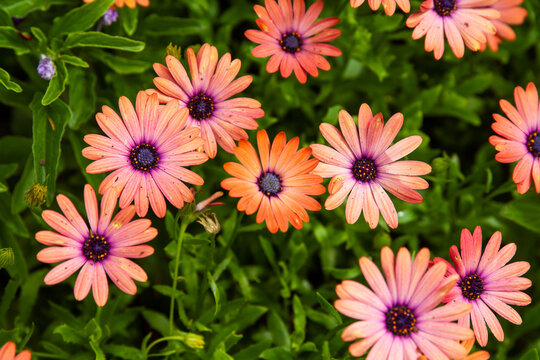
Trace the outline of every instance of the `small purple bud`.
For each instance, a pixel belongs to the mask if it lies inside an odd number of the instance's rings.
[[[104,25],[109,26],[114,22],[116,22],[118,17],[118,13],[116,10],[112,9],[108,9],[104,15],[103,14],[102,20]]]
[[[19,25],[21,22],[25,20],[25,18],[12,17],[12,21],[14,25],[15,26]]]
[[[55,72],[55,67],[51,59],[45,55],[42,54],[40,60],[39,64],[37,68],[37,71],[40,77],[46,80],[49,80],[54,76]]]

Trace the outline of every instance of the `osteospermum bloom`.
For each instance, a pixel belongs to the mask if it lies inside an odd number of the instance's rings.
[[[486,360],[490,358],[490,354],[486,351],[477,351],[471,354],[469,354],[475,342],[475,338],[473,336],[473,338],[463,341],[460,342],[465,348],[468,355],[466,357],[462,358],[458,358],[454,356],[450,356],[450,360]],[[419,356],[418,360],[430,360],[424,355],[420,355],[422,356]]]
[[[527,10],[518,6],[523,3],[523,0],[499,0],[490,6],[500,12],[500,18],[493,20],[492,21],[496,29],[496,34],[486,34],[488,45],[492,51],[498,51],[498,44],[503,40],[514,41],[516,37],[514,30],[508,25],[519,25],[523,23],[527,15]],[[482,51],[485,47],[484,44]]]
[[[154,249],[148,245],[141,245],[153,239],[157,234],[157,230],[151,227],[150,219],[140,219],[131,221],[135,214],[135,206],[130,206],[120,211],[112,218],[117,202],[117,192],[110,188],[103,197],[99,208],[94,188],[87,184],[84,189],[84,201],[89,227],[69,198],[61,194],[57,196],[57,202],[64,215],[52,210],[43,210],[42,215],[44,221],[56,231],[38,231],[35,236],[37,241],[50,247],[41,250],[37,255],[38,260],[45,263],[62,262],[47,273],[43,281],[48,285],[53,285],[61,282],[80,269],[74,288],[75,298],[80,301],[86,297],[91,289],[97,306],[105,306],[109,291],[106,273],[121,291],[131,295],[135,294],[137,290],[134,280],[145,282],[148,278],[144,270],[128,258],[141,258],[153,255]]]
[[[149,7],[150,1],[148,0],[115,0],[114,6],[121,8],[125,5],[130,8],[134,8],[138,5],[145,7]],[[85,3],[89,3],[95,1],[93,0],[84,0]]]
[[[394,13],[396,8],[396,4],[407,14],[410,10],[410,4],[409,0],[368,0],[368,3],[371,9],[374,11],[378,10],[382,2],[385,13],[388,16],[392,16]],[[365,0],[350,0],[351,7],[356,8],[362,5]]]
[[[464,44],[473,51],[478,51],[487,40],[485,34],[495,34],[496,30],[492,20],[501,16],[496,9],[486,7],[498,0],[425,0],[421,5],[419,11],[412,14],[406,21],[407,26],[414,29],[412,36],[415,40],[425,36],[425,50],[429,52],[433,51],[436,59],[440,59],[444,53],[445,37],[456,57],[461,58],[464,54]]]
[[[32,356],[31,357],[31,352],[29,350],[25,350],[16,355],[16,346],[14,342],[10,341],[8,341],[8,342],[4,344],[0,350],[0,360],[30,360]]]
[[[425,189],[429,187],[428,182],[417,176],[428,174],[432,168],[424,162],[408,160],[396,161],[412,152],[422,143],[421,136],[409,136],[390,146],[403,124],[403,116],[400,112],[392,116],[385,125],[381,114],[373,115],[368,104],[362,104],[359,111],[358,128],[348,112],[341,110],[339,114],[340,131],[331,124],[323,123],[319,127],[323,136],[333,148],[318,144],[311,145],[313,155],[321,161],[314,172],[324,177],[332,177],[329,187],[330,194],[325,203],[325,208],[329,210],[337,208],[349,196],[345,211],[346,220],[350,224],[356,223],[363,209],[365,219],[371,228],[375,228],[379,220],[379,209],[385,221],[392,228],[396,228],[398,224],[397,212],[385,189],[402,200],[412,203],[420,203],[424,199],[414,189]]]
[[[517,247],[514,243],[509,244],[500,249],[502,237],[499,231],[494,233],[487,244],[484,252],[482,255],[482,235],[480,226],[476,226],[472,236],[469,230],[463,229],[461,236],[461,254],[455,245],[450,248],[449,255],[454,265],[441,258],[434,258],[434,264],[442,263],[447,264],[447,275],[452,277],[459,275],[459,280],[456,285],[443,300],[444,302],[463,303],[471,304],[473,308],[471,313],[465,315],[459,319],[458,323],[465,326],[470,327],[471,321],[476,339],[481,346],[486,346],[488,339],[486,323],[498,341],[503,341],[504,334],[501,326],[493,311],[514,324],[521,324],[522,320],[520,316],[510,305],[527,305],[531,302],[531,298],[521,291],[531,287],[531,280],[521,277],[530,267],[529,263],[524,261],[516,262],[506,265],[514,255]]]
[[[385,278],[372,260],[362,256],[359,261],[362,272],[371,289],[355,281],[345,280],[335,288],[339,299],[335,301],[335,308],[343,314],[358,320],[344,329],[341,336],[344,341],[361,340],[349,346],[349,351],[354,356],[362,356],[371,348],[367,359],[384,360],[417,360],[417,348],[430,359],[447,359],[451,357],[464,358],[468,351],[456,340],[464,340],[473,337],[472,330],[452,322],[471,311],[471,305],[463,303],[454,303],[435,308],[450,289],[455,286],[458,279],[457,275],[445,278],[446,265],[438,264],[427,270],[430,256],[429,250],[425,248],[419,251],[413,260],[406,247],[399,250],[396,259],[390,247],[384,247],[381,251],[381,263]]]
[[[341,35],[341,30],[330,28],[339,23],[339,18],[335,17],[325,18],[315,22],[323,8],[323,1],[317,1],[305,11],[305,0],[294,0],[293,4],[288,0],[281,0],[277,3],[273,0],[265,0],[265,7],[255,4],[254,9],[259,18],[256,22],[261,31],[257,30],[246,30],[245,37],[259,45],[252,50],[252,55],[261,58],[271,56],[266,66],[267,73],[275,73],[279,68],[281,75],[285,78],[289,77],[293,70],[300,83],[305,83],[307,79],[306,72],[315,77],[318,77],[318,69],[328,71],[331,67],[328,61],[322,56],[340,56],[341,52],[337,47],[325,43],[335,39]]]
[[[254,131],[259,125],[254,119],[261,118],[264,114],[259,101],[250,98],[242,97],[228,99],[244,90],[252,83],[252,76],[246,75],[234,80],[240,69],[241,62],[238,58],[231,61],[231,56],[228,52],[219,59],[216,47],[205,44],[200,49],[197,54],[190,48],[185,52],[191,75],[191,81],[181,62],[175,56],[166,56],[167,67],[155,62],[154,69],[158,76],[154,80],[154,84],[158,90],[152,89],[147,90],[148,94],[157,93],[160,102],[165,103],[176,99],[181,109],[187,109],[189,114],[186,126],[200,128],[202,137],[204,141],[204,149],[210,158],[214,158],[217,153],[216,141],[225,151],[230,152],[236,146],[235,141],[249,139],[245,129]]]
[[[257,223],[265,221],[270,232],[287,231],[289,222],[297,229],[301,229],[304,222],[309,222],[309,217],[306,210],[317,211],[321,209],[320,204],[308,195],[319,195],[325,192],[325,188],[321,185],[322,177],[311,173],[319,161],[310,157],[312,150],[308,147],[298,150],[299,138],[295,137],[287,142],[285,132],[280,132],[271,144],[265,129],[257,132],[257,139],[259,155],[248,141],[241,140],[233,152],[241,163],[229,162],[224,165],[224,169],[233,177],[222,181],[221,186],[225,189],[230,191],[229,195],[233,197],[240,197],[237,207],[239,211],[245,211],[248,216],[258,211],[256,218]]]
[[[521,195],[529,190],[531,183],[531,178],[535,183],[536,193],[540,192],[540,113],[538,92],[534,84],[530,82],[525,90],[518,86],[514,92],[516,107],[512,106],[508,101],[502,99],[499,103],[507,118],[497,114],[492,114],[495,121],[490,127],[499,135],[494,135],[489,138],[489,142],[493,145],[498,152],[495,156],[496,160],[502,163],[511,163],[519,160],[513,171],[513,180],[517,185],[517,190]]]
[[[99,191],[102,195],[108,188],[113,187],[121,193],[119,203],[123,209],[135,201],[138,216],[146,216],[149,204],[157,217],[164,217],[166,213],[166,199],[177,208],[182,208],[185,202],[192,202],[194,198],[193,194],[184,182],[202,186],[204,182],[200,176],[184,167],[204,163],[209,157],[198,149],[205,143],[199,136],[199,128],[184,129],[188,116],[188,110],[179,108],[178,102],[170,102],[165,106],[159,106],[157,95],[148,96],[144,91],[139,91],[135,109],[127,97],[119,98],[120,117],[109,106],[103,106],[102,111],[95,116],[98,124],[107,136],[92,134],[84,136],[84,141],[90,145],[82,150],[83,157],[96,161],[87,166],[86,171],[91,174],[113,171],[100,184]]]

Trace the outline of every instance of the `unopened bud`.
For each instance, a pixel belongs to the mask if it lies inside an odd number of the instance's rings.
[[[200,335],[192,333],[188,333],[187,335],[186,333],[185,339],[184,341],[186,345],[193,349],[203,349],[205,344],[204,338]]]
[[[13,250],[10,248],[1,248],[0,251],[0,269],[3,268],[10,266],[14,263],[15,259]]]
[[[108,9],[103,16],[102,19],[104,25],[109,26],[113,23],[117,21],[118,16],[118,12],[116,10],[112,9]]]
[[[167,47],[166,50],[166,56],[170,55],[176,57],[174,58],[180,59],[181,57],[181,47],[176,45],[173,45],[171,41]]]
[[[47,56],[42,54],[40,58],[39,64],[37,68],[37,71],[40,77],[46,80],[50,80],[54,75],[56,71],[55,68],[53,61],[48,57]]]
[[[201,211],[208,207],[209,206],[217,199],[224,195],[225,194],[221,191],[217,191],[209,197],[207,199],[203,200],[196,205],[195,211]]]
[[[38,183],[37,183],[33,185],[27,190],[27,191],[25,195],[25,200],[27,204],[33,207],[37,207],[44,203],[47,192],[47,186],[42,185]]]
[[[441,157],[437,157],[432,161],[432,165],[433,173],[438,173],[443,172],[447,170],[449,166],[450,160],[449,158]]]
[[[204,227],[206,232],[213,234],[217,234],[221,229],[221,226],[219,221],[217,218],[216,214],[212,213],[201,213],[197,221],[198,222]]]

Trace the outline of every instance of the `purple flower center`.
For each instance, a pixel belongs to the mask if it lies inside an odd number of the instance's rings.
[[[301,50],[302,40],[300,36],[300,35],[295,32],[291,32],[291,33],[284,34],[282,35],[282,39],[280,41],[280,47],[285,51],[289,53],[293,54],[300,51]]]
[[[404,305],[396,305],[389,309],[386,314],[386,326],[387,330],[397,336],[403,337],[404,336],[409,336],[413,332],[417,332],[416,325],[416,317],[411,309]]]
[[[117,21],[118,16],[118,12],[117,11],[112,9],[108,9],[105,13],[102,18],[103,24],[109,26],[113,23]]]
[[[159,161],[159,155],[157,152],[155,147],[146,143],[143,143],[138,145],[131,150],[129,158],[130,158],[131,164],[135,169],[145,172],[148,172],[156,167]]]
[[[535,131],[528,136],[527,147],[530,153],[535,157],[540,157],[540,137],[539,133]]]
[[[214,107],[214,101],[209,96],[202,92],[201,92],[190,99],[187,105],[190,115],[195,119],[199,121],[207,119],[211,117],[215,108]]]
[[[434,7],[436,12],[441,16],[448,16],[457,9],[456,2],[458,0],[434,0]]]
[[[484,290],[484,282],[476,273],[472,273],[463,278],[458,284],[462,291],[462,295],[467,299],[472,300],[476,300],[480,297]]]
[[[262,173],[258,180],[259,190],[264,193],[267,197],[275,196],[282,191],[282,182],[280,178],[276,174],[271,172]]]
[[[357,181],[364,182],[369,182],[375,179],[377,174],[377,170],[374,161],[368,158],[364,157],[365,158],[357,159],[354,163],[352,169],[352,173],[354,177]]]
[[[99,262],[103,260],[107,257],[110,246],[106,239],[102,236],[94,234],[91,234],[90,237],[85,240],[82,248],[83,254],[88,260],[95,262]]]

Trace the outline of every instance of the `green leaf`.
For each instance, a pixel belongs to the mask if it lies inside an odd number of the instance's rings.
[[[165,35],[179,35],[184,36],[194,34],[199,34],[205,30],[205,29],[198,20],[187,18],[181,18],[170,16],[162,16],[155,14],[151,14],[142,21],[139,29],[141,33],[145,33],[147,35],[154,35],[158,36]]]
[[[218,287],[215,281],[210,272],[207,272],[208,281],[215,300],[215,304],[216,304],[214,315],[217,315],[219,312],[221,307],[220,300],[220,292]]]
[[[271,346],[272,342],[271,340],[265,340],[258,343],[247,347],[243,349],[234,355],[234,360],[249,360],[256,359],[260,358],[261,353],[263,352]]]
[[[24,18],[28,13],[39,10],[45,11],[52,5],[57,4],[61,4],[65,3],[65,0],[49,0],[45,1],[41,0],[2,0],[2,6],[5,10],[9,12],[10,16],[15,17]]]
[[[46,47],[47,42],[47,38],[46,36],[40,28],[35,27],[31,27],[31,31],[34,37],[38,40],[39,44],[43,49],[39,49],[42,50]]]
[[[277,347],[269,349],[268,349],[263,352],[260,356],[262,359],[271,360],[291,360],[294,358],[293,357],[289,350],[286,349],[282,347]]]
[[[533,348],[532,348],[523,355],[520,359],[521,360],[539,360],[539,355],[537,349]]]
[[[536,233],[540,233],[540,217],[537,216],[540,212],[540,203],[536,197],[531,197],[527,198],[521,198],[513,200],[502,207],[501,211],[501,215],[506,218]]]
[[[4,9],[0,7],[0,26],[11,26],[13,25],[11,17]]]
[[[64,54],[59,57],[59,60],[72,65],[80,67],[87,68],[89,67],[89,64],[85,61],[77,56],[67,55]],[[77,84],[76,88],[79,86],[77,82],[71,80],[73,84]]]
[[[119,36],[114,36],[99,32],[75,32],[68,35],[64,45],[65,48],[83,47],[94,47],[116,49],[126,51],[138,52],[143,50],[146,45],[142,42]]]
[[[83,345],[87,345],[88,341],[85,337],[81,335],[80,331],[73,328],[66,324],[63,324],[56,327],[53,331],[54,334],[59,334],[66,343],[71,343]]]
[[[11,194],[8,192],[0,193],[0,220],[3,221],[13,234],[26,238],[30,236],[30,235],[25,224],[19,215],[11,213]],[[9,238],[8,240],[9,246],[13,247],[14,251],[18,248],[18,244],[9,244]],[[15,253],[16,256],[22,256],[19,250],[19,253]],[[24,257],[23,260],[24,263]]]
[[[16,83],[12,81],[10,81],[10,76],[8,72],[1,68],[0,69],[0,84],[1,84],[7,89],[18,93],[22,92],[22,89],[19,84]]]
[[[169,329],[168,318],[162,314],[158,312],[151,310],[142,310],[142,314],[145,319],[150,326],[152,328],[160,333],[164,336],[169,335]]]
[[[61,150],[61,142],[67,123],[72,116],[70,108],[61,100],[57,100],[48,107],[41,106],[38,93],[30,105],[33,115],[33,144],[32,148],[34,160],[34,170],[36,180],[43,183],[48,187],[47,196],[47,204],[52,203],[56,188],[56,180]]]
[[[275,344],[289,348],[290,346],[290,342],[289,333],[285,324],[281,317],[280,317],[276,311],[270,311],[268,318],[268,328],[272,335]]]
[[[66,83],[68,79],[68,75],[66,67],[64,62],[60,61],[56,61],[55,66],[56,70],[54,75],[49,82],[49,85],[46,92],[41,101],[41,104],[45,106],[49,105],[55,101],[64,92]]]
[[[96,60],[103,62],[104,64],[108,66],[114,71],[119,74],[125,75],[128,74],[137,74],[145,72],[146,70],[150,68],[152,64],[148,62],[134,59],[130,59],[125,57],[116,56],[103,51],[95,50],[92,54]]]
[[[33,169],[33,159],[32,155],[28,155],[27,160],[24,166],[23,172],[18,181],[12,193],[11,205],[11,209],[12,213],[17,214],[26,209],[28,205],[25,200],[25,195],[27,191],[34,183],[35,176]]]
[[[0,48],[6,48],[13,49],[17,55],[21,55],[30,52],[29,42],[20,36],[17,30],[11,26],[0,26]]]
[[[126,6],[117,9],[125,32],[130,36],[134,34],[137,28],[138,23],[138,19],[139,9],[138,7],[131,9]]]
[[[315,294],[317,295],[317,299],[319,302],[324,311],[336,319],[339,324],[343,322],[340,315],[334,307],[318,292]]]
[[[87,30],[99,20],[107,10],[113,4],[115,0],[95,0],[95,1],[73,9],[63,16],[55,19],[49,33],[49,38],[55,38],[62,34],[83,31]]]
[[[22,323],[26,323],[35,305],[40,287],[44,285],[43,280],[46,274],[50,270],[46,269],[42,269],[36,272],[32,272],[26,280],[21,287],[21,294],[19,298],[18,305],[20,307],[20,311],[18,316],[18,320]]]
[[[95,73],[82,70],[78,68],[70,68],[69,73],[70,81],[73,85],[69,87],[69,105],[72,110],[72,116],[69,122],[69,127],[72,129],[78,129],[81,125],[85,123],[94,115],[96,108],[96,97],[95,93],[96,77]]]
[[[306,319],[306,315],[302,304],[299,297],[296,295],[294,295],[293,300],[293,307],[294,317],[293,321],[295,330],[292,337],[293,338],[293,342],[296,346],[300,346],[303,342],[305,338]]]
[[[0,179],[6,179],[13,175],[17,170],[18,166],[19,165],[15,163],[11,163],[9,164],[0,164]]]
[[[118,358],[123,359],[132,360],[143,359],[140,349],[134,347],[123,345],[119,345],[112,344],[108,345],[103,345],[103,349],[106,353]]]

